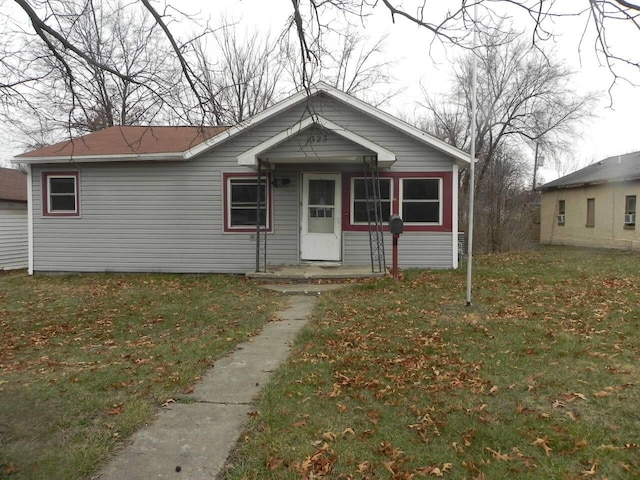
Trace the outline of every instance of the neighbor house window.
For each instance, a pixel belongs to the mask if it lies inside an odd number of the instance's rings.
[[[366,180],[363,178],[353,178],[351,191],[352,193],[352,215],[351,224],[368,224],[369,220],[375,221],[375,211],[367,211],[371,208],[371,202],[367,202],[367,194],[370,199],[373,197],[373,189],[374,185],[371,179]],[[391,211],[392,193],[392,178],[379,178],[379,193],[381,204],[382,222],[388,222]]]
[[[558,210],[557,223],[560,227],[561,226],[565,225],[565,200],[559,200],[558,205]]]
[[[52,172],[43,174],[43,214],[46,216],[79,216],[80,211],[79,204],[79,176],[78,172]]]
[[[624,221],[625,227],[635,227],[636,215],[636,195],[625,196],[625,216]]]
[[[594,198],[590,198],[588,199],[587,200],[587,212],[586,227],[595,227],[595,200]]]
[[[440,224],[442,221],[442,204],[441,197],[442,185],[442,180],[438,178],[403,178],[401,181],[401,191],[400,214],[405,224]]]
[[[258,179],[254,176],[227,176],[225,184],[225,203],[226,229],[232,231],[248,231],[255,230],[258,218],[261,228],[270,227],[270,185],[266,178],[260,179],[260,188],[258,188]]]

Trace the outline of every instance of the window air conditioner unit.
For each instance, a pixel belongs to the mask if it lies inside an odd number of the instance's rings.
[[[636,215],[634,214],[625,214],[625,224],[630,225],[635,225],[635,219]]]
[[[560,214],[558,215],[557,216],[557,220],[558,224],[564,224],[565,222],[565,214]]]

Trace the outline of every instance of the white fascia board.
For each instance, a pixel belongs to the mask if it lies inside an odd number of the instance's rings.
[[[60,156],[38,157],[14,157],[10,162],[15,165],[20,164],[57,164],[80,163],[96,163],[115,162],[138,161],[178,161],[185,160],[185,155],[181,152],[175,152],[171,153],[149,154],[107,155]]]
[[[237,157],[239,165],[243,166],[256,167],[259,155],[285,141],[291,137],[314,125],[318,125],[339,135],[363,147],[376,153],[380,165],[387,166],[395,162],[396,158],[394,153],[347,129],[318,115],[308,117],[278,134],[259,144]]]
[[[189,159],[199,155],[236,136],[249,128],[259,124],[285,110],[293,106],[307,98],[309,92],[303,90],[268,108],[237,125],[230,128],[194,147],[185,152],[185,158]],[[313,86],[309,91],[313,93],[317,90]]]

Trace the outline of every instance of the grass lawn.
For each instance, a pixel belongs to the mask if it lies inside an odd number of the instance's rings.
[[[282,304],[280,298],[239,277],[219,275],[118,275],[28,276],[20,273],[0,274],[0,478],[21,479],[85,479],[91,476],[117,444],[154,416],[159,406],[170,399],[180,401],[203,372],[212,366],[214,361],[256,332]]]
[[[223,476],[226,480],[279,479],[410,479],[440,477],[451,479],[640,479],[640,255],[625,252],[546,247],[538,251],[479,257],[475,263],[473,306],[465,307],[465,271],[408,271],[399,283],[386,279],[363,284],[322,297],[311,323],[302,333],[286,366],[280,369],[263,392],[255,413]]]

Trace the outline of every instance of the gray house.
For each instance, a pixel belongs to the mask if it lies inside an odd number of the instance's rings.
[[[458,260],[458,169],[468,164],[468,155],[386,113],[322,83],[286,99],[235,127],[115,127],[17,156],[13,161],[28,166],[30,215],[29,271],[229,272],[240,273],[282,265],[296,265],[313,262],[348,265],[370,265],[374,271],[385,267],[392,243],[387,224],[390,213],[402,216],[405,230],[400,239],[399,267],[456,268]]]
[[[27,268],[28,262],[28,239],[27,176],[22,172],[14,169],[0,168],[0,270],[21,269]]]

